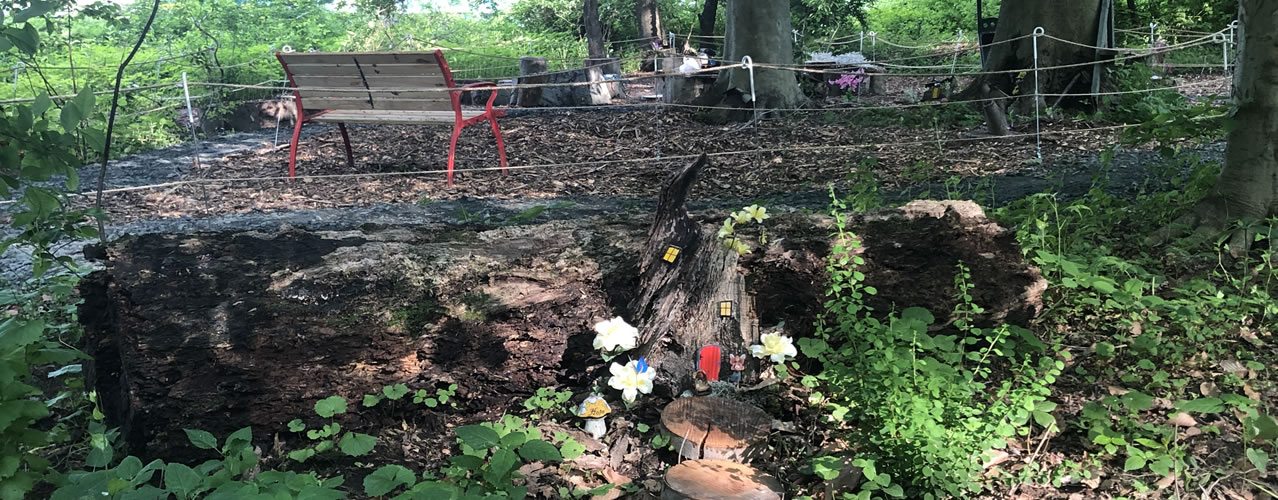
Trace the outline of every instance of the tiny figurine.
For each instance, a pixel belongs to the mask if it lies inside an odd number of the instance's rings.
[[[721,349],[718,345],[712,344],[703,346],[698,352],[696,368],[704,373],[708,381],[713,382],[719,380],[721,361]]]
[[[729,382],[736,384],[740,384],[742,376],[742,372],[745,370],[746,354],[736,355],[729,354],[729,360],[730,368],[732,372],[729,377]]]
[[[596,439],[601,439],[607,432],[605,417],[611,412],[611,408],[603,397],[597,395],[593,395],[588,397],[581,403],[576,412],[577,416],[585,419],[584,430]]]
[[[698,396],[704,396],[710,394],[712,387],[704,371],[699,370],[694,374],[693,381],[693,393]]]

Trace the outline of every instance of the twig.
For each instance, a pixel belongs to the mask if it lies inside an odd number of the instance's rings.
[[[115,121],[124,70],[139,50],[145,39],[146,35],[150,29],[158,11],[160,0],[154,0],[151,12],[136,42],[131,51],[118,67],[113,91],[111,108],[109,113],[98,179],[95,207],[101,211],[102,205],[102,196],[104,189],[113,128]],[[97,222],[100,242],[105,243],[107,236],[103,219],[99,216]]]

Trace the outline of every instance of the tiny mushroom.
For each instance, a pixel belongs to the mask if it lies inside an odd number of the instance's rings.
[[[577,416],[585,419],[585,431],[590,434],[596,439],[600,439],[606,434],[607,428],[605,422],[605,417],[611,412],[611,408],[603,397],[597,395],[593,395],[586,398],[580,405],[577,410]]]

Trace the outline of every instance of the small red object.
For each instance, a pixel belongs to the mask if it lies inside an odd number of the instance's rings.
[[[706,374],[708,381],[718,381],[721,361],[721,347],[711,344],[703,347],[699,350],[697,367]]]

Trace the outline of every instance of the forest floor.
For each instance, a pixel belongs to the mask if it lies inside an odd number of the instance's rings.
[[[854,194],[892,204],[920,198],[976,200],[988,208],[1051,190],[1061,200],[1078,199],[1098,184],[1122,199],[1168,188],[1170,180],[1187,169],[1146,148],[1118,148],[1120,130],[1107,124],[1057,117],[1042,121],[1041,161],[1037,152],[1033,121],[1015,123],[1012,138],[988,139],[970,114],[952,114],[940,105],[885,110],[821,109],[745,126],[712,126],[699,123],[691,113],[630,108],[521,114],[500,120],[511,168],[507,176],[496,170],[497,156],[491,132],[482,126],[464,130],[458,152],[458,171],[454,186],[445,185],[448,127],[352,126],[355,168],[346,166],[340,135],[334,127],[307,127],[300,148],[297,179],[285,179],[288,153],[286,133],[274,144],[273,131],[228,135],[133,156],[109,165],[103,207],[110,216],[109,235],[265,230],[288,226],[316,230],[351,231],[364,226],[433,223],[468,228],[524,225],[605,215],[641,215],[650,213],[663,180],[698,154],[710,154],[712,162],[694,192],[692,210],[729,210],[757,202],[775,212],[824,210],[829,206],[831,188],[842,198]],[[1127,492],[1120,485],[1075,479],[1063,488],[1025,487],[1016,498],[1109,498]],[[17,277],[26,268],[23,257],[10,251],[0,259],[0,277]],[[1195,147],[1202,161],[1219,162],[1223,156],[1223,143]],[[1094,393],[1095,385],[1071,378],[1058,385],[1083,393]],[[87,167],[81,171],[84,194],[91,194],[98,168]],[[1051,461],[1070,460],[1076,447],[1062,444],[1063,452],[1047,451]],[[404,445],[419,450],[440,444],[433,439]],[[1118,149],[1111,162],[1101,162],[1102,151],[1112,145]],[[474,423],[460,415],[447,425]],[[77,245],[68,245],[61,252],[78,255]],[[797,466],[782,471],[797,475]]]

